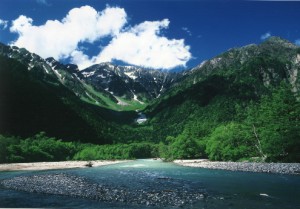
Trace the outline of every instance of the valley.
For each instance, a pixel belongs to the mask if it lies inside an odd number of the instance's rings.
[[[287,40],[275,36],[258,45],[251,44],[240,48],[233,48],[191,69],[180,72],[173,72],[145,69],[133,66],[122,66],[109,63],[100,63],[81,70],[74,64],[63,64],[52,58],[45,59],[24,49],[0,44],[0,99],[1,120],[0,126],[1,142],[4,146],[3,151],[2,162],[23,160],[30,150],[23,149],[25,145],[30,147],[32,142],[37,147],[36,156],[28,159],[38,159],[40,154],[47,160],[55,160],[54,154],[41,143],[61,139],[61,147],[69,147],[66,158],[83,160],[96,159],[113,159],[151,157],[161,157],[168,160],[187,158],[206,158],[227,161],[251,160],[281,162],[299,162],[300,136],[299,72],[300,68],[300,48]],[[53,158],[47,158],[47,154]]]

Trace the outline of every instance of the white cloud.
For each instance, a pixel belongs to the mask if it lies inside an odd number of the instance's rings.
[[[0,29],[4,29],[3,30],[7,28],[8,24],[8,21],[0,19]]]
[[[266,33],[262,35],[261,34],[261,38],[260,36],[261,40],[265,40],[269,38],[270,36],[271,38],[271,34],[272,33],[268,32]]]
[[[84,69],[94,64],[96,64],[95,59],[95,58],[90,59],[90,58],[81,51],[80,50],[77,50],[73,51],[70,55],[71,58],[71,62],[78,65],[79,69]]]
[[[118,60],[131,64],[150,68],[163,69],[170,69],[179,66],[185,66],[186,62],[191,58],[190,47],[185,44],[183,39],[169,39],[161,34],[163,29],[167,29],[170,23],[168,19],[160,21],[146,21],[132,27],[130,26],[125,27],[127,20],[127,14],[123,8],[115,7],[108,7],[100,12],[89,6],[85,6],[72,9],[61,21],[57,20],[49,20],[43,25],[37,26],[33,25],[33,19],[22,15],[13,22],[10,31],[19,35],[18,39],[10,44],[25,48],[30,51],[38,54],[43,57],[53,57],[56,59],[63,59],[68,58],[81,69],[100,62]],[[86,42],[93,44],[105,37],[111,37],[111,41],[107,46],[103,46],[96,54],[89,57],[79,45]]]
[[[181,29],[186,32],[189,36],[192,36],[192,34],[190,30],[186,27],[182,27]]]
[[[295,44],[299,46],[300,46],[300,39],[296,39],[298,40],[295,40]]]
[[[19,35],[18,39],[11,44],[28,49],[30,51],[38,54],[45,58],[51,56],[56,59],[60,59],[69,57],[73,51],[77,49],[79,43],[86,42],[92,43],[97,40],[105,36],[112,35],[117,35],[126,22],[126,14],[124,9],[107,7],[106,9],[99,13],[93,8],[89,6],[84,6],[70,10],[66,17],[60,21],[56,20],[48,20],[44,25],[38,26],[34,26],[31,18],[22,15],[14,21],[9,31],[20,34]]]
[[[185,45],[183,39],[178,40],[174,39],[169,39],[160,35],[162,29],[167,28],[170,22],[166,19],[163,20],[150,22],[146,21],[133,27],[127,31],[121,33],[112,40],[109,45],[104,48],[96,59],[96,62],[119,60],[135,65],[151,68],[162,69],[170,69],[179,66],[185,66],[186,62],[191,58],[191,54],[189,51],[190,47]]]

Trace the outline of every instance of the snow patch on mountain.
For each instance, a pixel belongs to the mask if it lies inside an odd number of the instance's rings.
[[[105,78],[107,77],[102,74],[101,74],[96,76],[99,78]]]
[[[123,73],[129,77],[134,80],[137,79],[137,76],[134,75],[134,72],[125,72]]]
[[[141,124],[147,121],[146,115],[140,112],[139,114],[138,112],[138,118],[136,120],[137,123],[140,124]]]
[[[58,72],[59,71],[54,68],[56,67],[52,67],[52,69],[59,78],[62,79],[63,76]]]
[[[43,65],[43,68],[47,74],[51,74],[50,73],[47,68]]]
[[[128,106],[129,104],[121,100],[117,97],[114,97],[117,99],[118,103],[117,104],[121,106]]]
[[[82,75],[85,77],[89,77],[94,75],[96,71],[92,71],[90,72],[82,72]]]
[[[28,70],[30,71],[34,66],[34,64],[30,63],[28,65]]]
[[[145,103],[139,100],[138,99],[137,95],[133,93],[135,92],[132,92],[132,93],[134,97],[133,98],[133,99],[141,104],[143,104]]]

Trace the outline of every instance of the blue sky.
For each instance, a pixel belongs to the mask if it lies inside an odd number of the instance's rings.
[[[159,69],[182,69],[194,67],[203,61],[211,58],[231,48],[238,47],[253,43],[258,44],[270,36],[279,36],[300,45],[300,1],[226,1],[216,0],[210,1],[196,0],[66,0],[0,0],[0,41],[6,44],[14,44],[20,47],[24,47],[46,58],[51,56],[63,62],[72,62],[79,65],[81,69],[95,63],[106,61],[135,65]]]

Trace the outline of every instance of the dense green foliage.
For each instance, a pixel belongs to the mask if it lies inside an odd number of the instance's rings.
[[[293,62],[292,58],[298,56],[297,48],[283,40],[276,38],[257,46],[253,45],[242,49],[233,49],[216,58],[214,64],[208,61],[199,71],[195,71],[191,76],[187,76],[177,85],[155,103],[147,108],[148,113],[151,117],[150,123],[153,127],[155,137],[165,145],[160,150],[167,159],[179,158],[207,157],[213,160],[230,160],[234,161],[243,160],[257,160],[279,162],[300,162],[300,135],[299,131],[300,125],[300,116],[299,88],[295,86],[300,79],[291,76],[299,67]],[[240,57],[245,57],[242,63]],[[198,147],[193,150],[189,147]],[[295,78],[295,83],[290,82]]]
[[[283,40],[276,38],[259,45],[253,45],[238,49],[233,49],[205,63],[202,67],[184,75],[167,92],[157,99],[143,111],[147,115],[148,121],[140,125],[133,123],[138,114],[134,111],[122,112],[106,109],[84,102],[67,88],[49,75],[41,74],[41,69],[33,69],[29,72],[25,66],[14,60],[0,56],[0,134],[5,135],[0,137],[0,162],[47,161],[73,159],[83,160],[104,159],[123,159],[157,157],[161,157],[167,160],[183,158],[208,158],[212,160],[232,161],[247,160],[282,162],[300,162],[300,110],[299,91],[300,81],[298,72],[299,66],[295,60],[299,55],[299,48]],[[47,135],[62,139],[62,141],[47,137],[43,134],[31,136],[41,131],[45,131]],[[25,140],[15,137],[3,137],[12,135],[19,136]]]
[[[245,122],[250,128],[252,124],[252,132],[256,131],[255,135],[256,140],[260,140],[261,148],[261,154],[269,160],[272,161],[295,161],[300,162],[300,103],[294,96],[289,86],[282,82],[281,86],[273,91],[272,95],[263,97],[259,105],[248,110]]]
[[[72,142],[63,142],[54,138],[50,138],[46,136],[44,132],[42,132],[32,137],[24,139],[9,137],[0,136],[1,150],[1,155],[0,162],[26,162],[49,161],[55,161],[70,160],[74,155],[80,148],[79,144]]]
[[[147,158],[158,157],[158,145],[146,142],[126,144],[102,145],[83,144],[76,142],[64,142],[51,137],[47,137],[44,132],[42,132],[32,137],[24,139],[13,137],[6,137],[0,134],[0,163],[15,162],[33,162],[52,161],[75,160],[100,160],[123,159]]]
[[[232,122],[217,127],[208,138],[206,150],[209,158],[216,160],[238,160],[242,158],[258,157],[270,161],[279,161],[286,162],[295,161],[300,162],[300,104],[293,95],[289,87],[284,82],[282,85],[273,92],[272,95],[263,97],[259,103],[250,105],[247,108],[246,112],[240,114],[244,114],[244,119],[240,121]]]
[[[207,106],[195,108],[194,114],[189,114],[189,119],[181,133],[176,136],[167,135],[164,145],[160,148],[161,157],[169,159],[207,157],[212,160],[230,161],[236,161],[244,159],[250,160],[257,159],[276,162],[300,162],[300,103],[291,91],[289,85],[284,82],[277,87],[273,89],[271,94],[263,96],[260,100],[255,101],[251,100],[246,104],[235,98],[231,97],[217,97]],[[172,124],[171,113],[167,123]],[[183,118],[186,112],[178,113]],[[179,107],[173,110],[178,111]],[[175,133],[170,131],[168,134]]]
[[[150,143],[146,143],[140,142],[142,143],[121,144],[109,145],[86,145],[81,151],[77,153],[74,157],[75,160],[99,160],[120,159],[125,159],[144,158],[148,158],[157,157],[158,150],[158,146],[154,144]]]
[[[150,132],[151,128],[136,126],[132,126],[137,115],[136,111],[121,112],[110,110],[84,102],[72,92],[56,80],[50,75],[41,72],[41,68],[34,68],[29,72],[27,67],[16,60],[7,58],[0,55],[0,134],[11,135],[25,137],[29,137],[41,131],[45,131],[48,135],[57,137],[65,141],[78,141],[97,144],[108,144],[120,142],[140,141],[141,139],[149,141],[151,136]]]
[[[180,159],[187,159],[198,158],[203,156],[201,152],[202,148],[196,140],[195,140],[191,137],[184,135],[180,135],[176,138],[172,137],[171,136],[167,137],[167,144],[161,143],[160,144],[159,149],[159,153],[160,157],[167,160]]]
[[[60,138],[72,140],[76,137],[80,137],[81,140],[94,139],[98,137],[90,125],[79,116],[74,110],[63,102],[67,100],[74,100],[75,95],[73,96],[63,85],[54,82],[52,78],[47,79],[47,82],[43,80],[44,77],[38,80],[35,76],[39,76],[39,70],[32,69],[36,74],[31,74],[25,66],[14,60],[5,58],[0,56],[0,120],[0,134],[7,134],[16,135],[24,137],[28,137],[41,131],[45,131],[50,135],[56,136]]]
[[[231,160],[236,161],[242,158],[247,158],[251,157],[256,156],[256,151],[254,148],[254,142],[249,137],[246,132],[241,125],[233,122],[232,122],[225,125],[221,125],[216,128],[207,139],[206,150],[206,154],[207,152],[209,158],[213,160],[220,160],[227,161]]]

